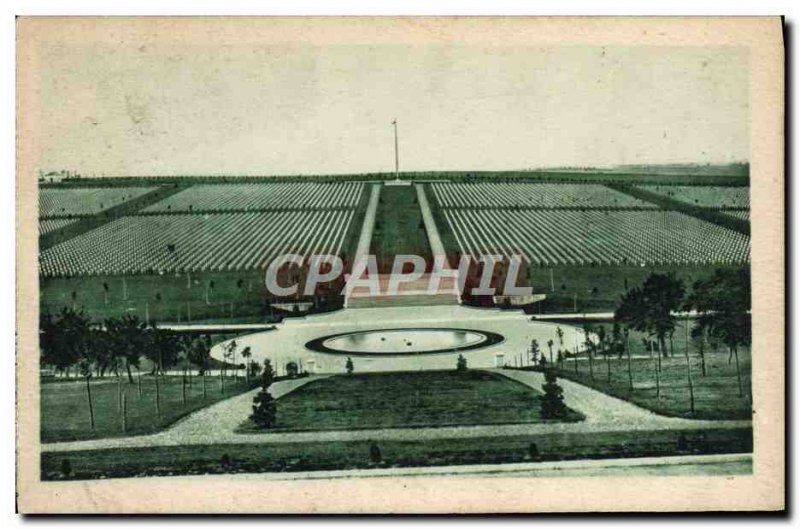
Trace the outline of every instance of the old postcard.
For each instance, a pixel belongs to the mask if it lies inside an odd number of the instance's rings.
[[[18,501],[24,513],[448,513],[779,510],[784,508],[784,348],[783,41],[779,18],[25,18],[18,20],[18,293]]]

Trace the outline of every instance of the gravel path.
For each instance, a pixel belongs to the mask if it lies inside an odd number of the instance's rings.
[[[370,245],[373,233],[378,205],[381,188],[381,184],[373,184],[371,188],[369,200],[362,225],[356,251],[353,262],[357,262],[360,257],[369,255],[370,249]]]
[[[429,205],[423,185],[417,183],[415,186],[418,198],[418,201],[422,217],[432,254],[434,259],[439,258],[444,259],[446,255],[445,249],[440,237],[439,232]]]
[[[558,383],[563,389],[564,401],[567,406],[584,414],[586,418],[582,425],[601,426],[605,431],[626,429],[632,425],[642,425],[650,427],[692,428],[696,426],[707,427],[731,423],[749,425],[751,421],[720,421],[687,419],[663,416],[624,400],[617,398],[564,378],[559,378]],[[527,385],[541,392],[545,379],[543,373],[538,372],[496,369],[492,371]]]
[[[260,434],[238,434],[233,431],[248,416],[254,391],[227,400],[195,413],[161,433],[145,436],[43,444],[42,451],[56,452],[116,448],[237,443],[272,444],[333,441],[368,441],[406,440],[410,441],[476,437],[529,435],[553,433],[596,433],[620,431],[725,428],[749,427],[752,423],[747,420],[727,420],[717,421],[674,418],[661,416],[622,400],[570,381],[560,379],[567,405],[585,414],[586,421],[574,423],[553,423],[492,425],[328,431],[268,433]],[[544,380],[540,373],[508,370],[494,370],[496,372],[540,390]],[[307,383],[325,376],[313,376],[304,379],[278,382],[273,387],[273,396],[279,397]]]

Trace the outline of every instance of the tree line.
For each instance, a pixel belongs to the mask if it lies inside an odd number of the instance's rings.
[[[164,374],[167,370],[179,367],[187,371],[195,367],[202,376],[211,364],[210,350],[212,345],[210,336],[193,336],[159,328],[155,322],[145,323],[136,316],[128,314],[118,318],[107,318],[99,324],[94,324],[83,311],[65,307],[59,313],[41,312],[39,326],[41,365],[49,367],[69,378],[71,372],[84,377],[103,377],[107,375],[126,377],[131,384],[135,383],[132,369],[140,370],[144,358],[151,364],[150,374]]]
[[[586,321],[582,326],[584,337],[583,349],[588,362],[589,376],[593,381],[603,370],[609,383],[612,370],[611,357],[626,358],[629,391],[634,389],[630,339],[631,330],[643,333],[642,344],[653,360],[652,373],[655,382],[656,398],[661,396],[662,358],[674,357],[676,353],[675,341],[680,339],[685,360],[690,411],[694,412],[695,404],[693,372],[689,349],[692,343],[699,359],[700,376],[707,376],[706,354],[709,349],[716,351],[722,345],[728,349],[728,361],[735,364],[739,397],[747,397],[739,355],[740,349],[750,347],[752,340],[751,311],[751,280],[749,266],[738,269],[718,269],[709,277],[695,281],[689,288],[672,273],[651,273],[641,286],[630,289],[622,296],[614,314],[613,325],[609,331],[605,325],[593,325]],[[569,347],[564,347],[563,330],[558,326],[556,332],[558,343],[548,339],[546,355],[541,349],[537,340],[532,340],[526,355],[534,365],[546,370],[553,367],[578,370],[578,350],[569,351]],[[685,320],[682,336],[675,336],[680,319]],[[596,366],[598,359],[605,365]]]

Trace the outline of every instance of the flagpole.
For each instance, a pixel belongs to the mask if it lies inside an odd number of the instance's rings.
[[[399,180],[399,160],[398,143],[397,122],[396,117],[392,123],[394,128],[394,132],[395,154],[395,170],[396,180]]]

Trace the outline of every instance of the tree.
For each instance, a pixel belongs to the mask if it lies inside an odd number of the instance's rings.
[[[549,349],[550,363],[552,365],[554,365],[553,350],[554,341],[550,338],[547,343],[548,349]]]
[[[90,380],[92,376],[91,363],[86,359],[82,359],[79,365],[79,369],[82,376],[84,376],[86,384],[88,409],[91,429],[94,430],[95,426],[94,410],[93,405]]]
[[[267,429],[273,427],[275,423],[277,415],[277,406],[275,400],[270,393],[269,389],[274,380],[274,375],[270,361],[267,358],[264,362],[264,368],[262,372],[262,385],[260,390],[253,400],[252,413],[250,418],[256,425],[259,429]]]
[[[277,415],[277,407],[276,402],[267,388],[262,388],[253,400],[252,413],[250,418],[256,425],[260,429],[267,429],[273,427],[275,423]]]
[[[537,364],[539,359],[540,351],[538,340],[532,339],[530,346],[530,352],[529,350],[531,361],[532,363]]]
[[[189,352],[189,361],[198,368],[198,375],[202,377],[203,397],[206,397],[206,380],[210,355],[210,337],[206,336],[207,339],[201,338],[192,341],[192,346]]]
[[[244,358],[246,367],[247,366],[249,358],[253,357],[252,356],[252,352],[250,347],[246,346],[241,353],[242,358]],[[249,385],[249,369],[245,368],[246,385]]]
[[[234,369],[236,368],[235,364],[236,360],[236,352],[238,345],[236,340],[231,340],[225,347],[224,357],[226,360],[231,359],[231,363],[234,365]],[[227,369],[227,361],[223,367],[223,377],[225,376]],[[236,373],[235,371],[234,377],[236,377]]]
[[[545,383],[542,387],[545,392],[541,400],[541,417],[546,420],[551,419],[561,419],[566,416],[567,408],[563,401],[563,389],[557,383],[557,378],[555,372],[551,369],[545,370]]]
[[[264,366],[262,372],[262,386],[269,387],[273,382],[275,377],[275,373],[270,360],[265,358],[264,362]]]
[[[615,312],[615,319],[627,327],[639,331],[655,335],[659,348],[655,369],[656,391],[656,397],[660,398],[660,383],[661,357],[666,355],[666,338],[668,334],[674,331],[675,321],[673,314],[682,305],[685,292],[683,283],[672,274],[651,273],[642,286],[627,291],[623,296],[620,304]]]
[[[139,368],[141,355],[149,349],[150,341],[146,324],[142,322],[135,316],[127,314],[118,319],[114,318],[107,318],[104,323],[108,337],[108,345],[109,351],[108,366],[119,376],[119,370],[124,367],[127,372],[129,383],[134,384],[131,366]]]
[[[352,374],[354,370],[354,365],[352,359],[349,357],[347,357],[345,365],[345,367],[347,374]]]
[[[669,334],[674,331],[675,321],[673,313],[682,306],[685,290],[683,283],[672,274],[651,273],[642,286],[630,290],[623,295],[621,302],[615,313],[615,319],[630,328],[639,331],[654,334],[657,338],[661,355],[667,355],[666,339]],[[658,368],[660,372],[661,362],[659,357]]]
[[[598,344],[598,348],[600,353],[606,360],[607,372],[607,381],[610,382],[611,375],[610,362],[610,355],[611,351],[608,342],[608,338],[605,327],[601,325],[597,327]]]
[[[695,348],[698,352],[701,362],[701,374],[704,378],[707,375],[705,357],[706,333],[706,328],[698,323],[695,323],[690,332],[692,341]]]
[[[248,376],[248,380],[251,378],[257,378],[261,370],[261,365],[257,362],[252,360],[247,364]]]
[[[68,377],[70,368],[82,360],[88,360],[90,370],[96,354],[103,349],[93,346],[96,342],[92,339],[96,337],[93,332],[90,320],[82,311],[76,311],[70,308],[64,308],[57,316],[52,317],[45,312],[40,318],[40,352],[42,363],[54,367],[58,372],[65,373]]]
[[[293,378],[297,377],[299,370],[298,371],[298,366],[296,362],[291,361],[286,364],[286,374],[289,378]]]
[[[632,391],[633,390],[632,367],[629,334],[630,332],[628,328],[625,328],[623,332],[625,339],[625,349],[627,360],[627,367],[629,382],[629,390]]]
[[[466,372],[468,368],[467,361],[467,359],[461,354],[459,354],[457,360],[456,372]]]
[[[738,270],[716,270],[712,278],[696,281],[686,305],[695,309],[699,314],[697,324],[706,330],[710,338],[721,341],[728,347],[731,356],[735,359],[739,396],[744,397],[744,391],[738,352],[739,347],[751,345],[752,339],[751,314],[751,284],[749,268],[745,267]]]
[[[590,377],[593,381],[594,377],[593,364],[593,359],[596,346],[594,341],[591,336],[593,331],[592,327],[588,323],[584,323],[583,327],[584,337],[584,342],[586,347],[586,351],[588,356],[589,364]],[[577,363],[576,368],[577,370]]]

